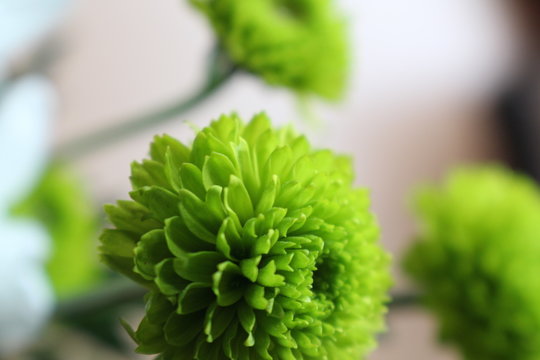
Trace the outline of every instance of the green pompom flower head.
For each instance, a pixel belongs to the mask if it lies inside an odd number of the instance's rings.
[[[246,125],[236,116],[224,116],[199,132],[190,148],[168,136],[156,137],[150,151],[151,159],[132,165],[132,201],[122,201],[106,209],[116,229],[105,230],[102,237],[102,256],[109,265],[148,287],[146,315],[137,330],[132,332],[140,353],[159,353],[161,359],[230,359],[234,360],[279,359],[358,359],[374,346],[374,334],[382,329],[389,282],[388,257],[378,243],[378,228],[370,210],[366,190],[352,188],[353,175],[350,159],[325,150],[313,150],[304,136],[297,136],[289,129],[273,130],[266,115],[259,115]]]
[[[518,360],[535,360],[540,358],[540,236],[540,192],[535,184],[529,179],[499,167],[487,167],[476,169],[464,169],[453,174],[444,188],[438,189],[432,188],[421,191],[416,199],[417,207],[422,226],[419,241],[411,249],[406,259],[406,269],[423,288],[427,305],[439,316],[442,339],[455,344],[461,349],[466,359],[473,360],[513,359]]]
[[[344,89],[348,71],[348,51],[346,28],[343,18],[337,15],[334,2],[329,0],[192,0],[190,1],[208,17],[223,47],[235,63],[247,70],[260,76],[270,84],[288,87],[302,94],[314,94],[330,99],[340,98]]]

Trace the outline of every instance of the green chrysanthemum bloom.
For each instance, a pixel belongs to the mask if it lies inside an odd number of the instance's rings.
[[[87,194],[82,190],[80,181],[69,169],[60,164],[52,164],[47,168],[40,181],[30,195],[13,209],[14,215],[37,218],[47,229],[51,235],[53,243],[51,256],[47,264],[47,269],[52,281],[56,294],[60,297],[67,297],[81,292],[87,289],[99,280],[100,274],[99,261],[95,255],[95,248],[99,229],[97,216]]]
[[[499,167],[462,170],[453,174],[443,189],[427,189],[419,193],[416,203],[422,226],[420,241],[410,250],[405,263],[406,268],[424,289],[426,303],[439,317],[442,339],[458,345],[467,360],[536,360],[540,357],[540,191],[531,180]]]
[[[102,252],[107,264],[149,287],[146,316],[133,336],[141,353],[160,353],[162,359],[251,359],[358,359],[374,346],[374,334],[383,327],[384,304],[389,283],[388,258],[377,242],[378,228],[370,211],[366,190],[351,188],[353,177],[350,160],[327,151],[313,151],[304,137],[295,135],[290,129],[273,130],[266,115],[258,115],[246,126],[235,115],[222,117],[198,133],[190,149],[169,136],[156,137],[150,151],[151,159],[132,164],[133,201],[120,201],[117,206],[108,206],[107,211],[116,229],[104,231]]]
[[[337,15],[333,0],[189,0],[208,17],[224,48],[235,63],[265,79],[269,84],[289,87],[303,94],[314,94],[331,99],[339,98],[343,91],[348,71],[348,52],[346,28],[343,18]]]

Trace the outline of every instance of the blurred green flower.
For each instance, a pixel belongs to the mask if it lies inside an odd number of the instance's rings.
[[[189,0],[208,17],[223,47],[236,64],[260,76],[269,84],[288,87],[302,94],[314,94],[330,99],[340,99],[344,89],[348,72],[349,50],[344,19],[336,13],[334,0]]]
[[[42,223],[52,236],[52,252],[47,263],[47,269],[57,296],[61,298],[77,294],[87,289],[95,283],[100,277],[98,257],[94,256],[99,223],[90,199],[82,189],[81,182],[68,168],[60,164],[52,164],[46,170],[39,183],[28,197],[13,208],[13,214],[16,215],[35,218]]]
[[[369,208],[367,190],[352,188],[353,175],[350,159],[325,150],[313,150],[304,136],[297,136],[289,129],[273,130],[266,115],[258,115],[245,126],[236,115],[222,117],[198,133],[191,148],[166,135],[155,138],[150,150],[151,159],[133,163],[131,180],[134,189],[130,194],[134,201],[120,201],[105,208],[116,229],[105,230],[102,236],[102,257],[111,267],[148,286],[146,315],[136,331],[130,331],[142,354],[160,353],[160,359],[252,359],[358,359],[374,346],[374,334],[382,329],[389,284],[388,257],[378,243],[378,228]]]
[[[444,189],[428,188],[420,192],[416,198],[417,211],[421,222],[420,240],[410,250],[405,262],[406,269],[422,287],[427,304],[439,318],[441,339],[458,345],[466,359],[475,360],[536,360],[540,357],[540,191],[531,180],[499,167],[460,170],[451,175]]]

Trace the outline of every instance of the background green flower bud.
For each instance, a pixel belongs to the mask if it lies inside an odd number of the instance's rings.
[[[333,0],[191,0],[192,3],[208,17],[223,47],[236,64],[260,76],[270,84],[288,87],[302,94],[314,94],[331,99],[340,98],[343,92],[348,72],[349,51],[344,20],[338,14]]]
[[[114,268],[151,289],[146,298],[146,315],[136,331],[131,331],[141,353],[159,353],[161,359],[269,359],[358,359],[374,346],[374,334],[382,329],[389,284],[388,257],[378,243],[378,228],[369,208],[367,190],[352,188],[353,174],[350,159],[325,150],[313,150],[305,137],[294,134],[289,128],[273,130],[267,116],[260,114],[245,126],[237,116],[224,116],[199,132],[190,148],[168,136],[156,137],[150,149],[150,159],[132,165],[132,201],[121,201],[106,208],[115,229],[105,230],[102,236],[102,258]]]
[[[452,174],[444,188],[428,188],[420,191],[416,199],[416,206],[422,227],[419,236],[420,240],[412,247],[405,261],[405,267],[424,290],[427,304],[439,318],[441,339],[455,344],[461,349],[466,359],[475,360],[511,359],[516,360],[531,360],[540,358],[540,260],[540,193],[535,183],[526,178],[499,167],[487,167],[476,169],[463,169]]]
[[[51,255],[47,262],[47,269],[57,296],[61,298],[78,294],[94,285],[101,278],[102,274],[97,256],[94,255],[99,231],[99,223],[94,207],[77,176],[68,168],[60,163],[50,164],[44,173],[40,181],[27,198],[15,206],[12,212],[16,215],[34,218],[41,222],[52,236]]]

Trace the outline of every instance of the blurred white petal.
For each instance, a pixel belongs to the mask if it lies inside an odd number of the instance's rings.
[[[49,239],[46,231],[35,223],[27,221],[10,219],[0,219],[0,355],[16,352],[32,341],[48,318],[53,308],[53,292],[44,268],[44,261],[48,255]]]
[[[2,175],[0,179],[0,214],[10,205],[25,195],[35,183],[43,170],[47,159],[51,122],[54,117],[56,108],[56,99],[54,90],[49,82],[45,78],[37,76],[28,76],[11,86],[0,98],[0,167]]]

